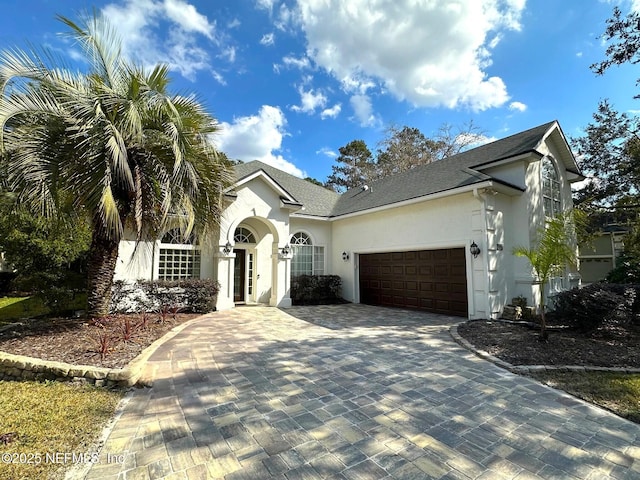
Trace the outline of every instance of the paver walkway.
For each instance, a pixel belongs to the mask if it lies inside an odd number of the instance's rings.
[[[357,305],[297,307],[285,311],[264,307],[246,307],[207,315],[162,346],[151,358],[149,374],[156,378],[152,388],[135,390],[102,450],[100,463],[95,464],[86,479],[198,479],[253,480],[265,478],[299,480],[328,478],[361,480],[398,479],[526,479],[543,478],[576,479],[640,478],[640,426],[523,377],[517,376],[474,356],[451,340],[447,330],[458,318]]]

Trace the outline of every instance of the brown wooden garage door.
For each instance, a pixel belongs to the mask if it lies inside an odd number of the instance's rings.
[[[418,309],[433,312],[467,317],[468,311],[466,281],[465,252],[463,248],[452,249],[366,254],[359,255],[360,302],[367,304]]]

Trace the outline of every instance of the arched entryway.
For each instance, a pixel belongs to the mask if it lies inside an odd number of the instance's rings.
[[[290,306],[288,277],[290,257],[281,253],[283,245],[279,245],[280,239],[288,239],[287,235],[279,230],[269,219],[255,216],[245,218],[234,222],[221,232],[221,245],[227,246],[221,248],[218,264],[218,278],[222,286],[226,283],[219,295],[219,308],[231,308],[238,305],[255,304],[266,304],[276,306]]]

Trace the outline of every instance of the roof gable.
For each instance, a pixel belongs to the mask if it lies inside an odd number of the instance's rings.
[[[298,203],[294,196],[292,195],[262,169],[260,169],[238,180],[231,189],[236,190],[240,187],[258,178],[262,179],[268,185],[278,194],[283,201],[294,204]]]
[[[237,179],[236,186],[241,184],[245,179],[250,177],[258,172],[262,172],[268,178],[291,196],[291,201],[298,205],[302,205],[301,209],[297,211],[297,215],[306,215],[320,217],[329,217],[335,204],[340,196],[338,193],[295,176],[259,161],[250,162],[239,164],[234,167]]]

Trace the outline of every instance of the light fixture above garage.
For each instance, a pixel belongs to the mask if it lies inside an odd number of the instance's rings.
[[[470,246],[470,251],[471,255],[476,259],[481,252],[481,251],[478,245],[477,245],[474,240]]]

